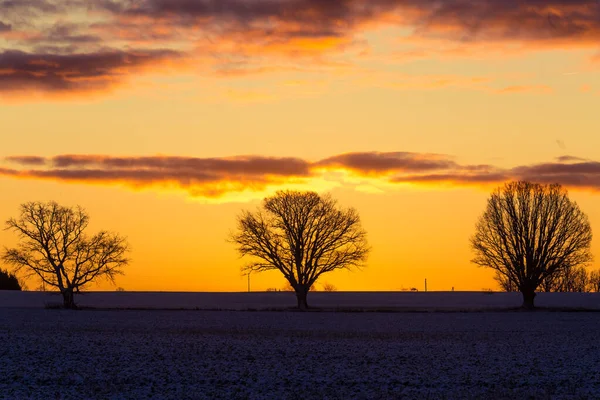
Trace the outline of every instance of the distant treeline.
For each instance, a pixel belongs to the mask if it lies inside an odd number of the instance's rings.
[[[22,289],[18,279],[15,275],[4,270],[0,268],[0,290],[20,290]]]

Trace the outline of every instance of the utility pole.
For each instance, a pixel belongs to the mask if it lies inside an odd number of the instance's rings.
[[[248,292],[252,291],[250,289],[250,275],[251,271],[249,271],[247,275],[248,281]]]
[[[427,280],[425,277],[425,289],[424,287],[426,293],[427,291]]]

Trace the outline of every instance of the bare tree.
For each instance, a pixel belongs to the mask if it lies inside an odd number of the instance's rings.
[[[323,283],[322,288],[324,292],[335,292],[337,291],[337,287],[335,285],[325,282],[327,283]]]
[[[517,284],[518,289],[523,295],[523,308],[534,308],[535,292],[543,281],[568,269],[581,265],[585,265],[593,259],[590,250],[592,232],[587,216],[581,211],[576,203],[569,200],[567,192],[559,184],[544,185],[527,182],[511,182],[495,190],[488,201],[487,208],[477,223],[475,235],[471,239],[471,244],[476,255],[472,261],[477,265],[494,269],[509,280]]]
[[[589,277],[588,288],[589,286],[589,291],[594,292],[600,292],[600,268],[599,270],[595,270],[590,272]]]
[[[95,280],[103,277],[113,281],[116,275],[122,273],[122,267],[128,264],[129,260],[126,256],[128,245],[125,239],[119,235],[103,231],[89,238],[84,232],[89,225],[89,215],[80,207],[72,208],[61,206],[55,202],[30,202],[22,205],[19,219],[12,218],[6,221],[6,229],[15,231],[21,239],[17,248],[5,249],[2,259],[7,263],[15,267],[15,271],[23,271],[28,276],[37,276],[44,285],[57,288],[63,296],[64,308],[75,309],[74,293]]]
[[[587,269],[583,266],[574,266],[576,267],[567,268],[558,272],[552,276],[547,277],[540,285],[540,289],[546,292],[587,292],[589,284],[589,277]]]
[[[589,280],[588,272],[586,268],[582,266],[578,266],[572,268],[568,270],[568,274],[566,277],[565,283],[563,287],[563,291],[570,292],[588,292]]]
[[[308,308],[307,295],[310,288],[322,274],[339,269],[349,269],[362,266],[366,260],[369,250],[366,238],[366,232],[362,229],[357,211],[351,208],[342,210],[330,195],[321,196],[314,192],[280,191],[273,196],[265,199],[261,208],[254,212],[245,211],[238,217],[238,231],[231,238],[241,256],[252,256],[253,262],[244,269],[255,271],[279,270],[295,290],[298,308],[304,310]]]

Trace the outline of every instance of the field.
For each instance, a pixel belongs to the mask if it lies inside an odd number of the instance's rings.
[[[42,307],[17,308],[8,306],[3,292],[0,310],[0,398],[65,399],[98,398],[299,399],[494,398],[575,399],[600,397],[600,345],[597,339],[600,328],[600,314],[596,312],[568,312],[540,311],[531,313],[503,311],[469,312],[319,312],[314,313],[249,311],[86,310],[80,311],[47,310]],[[438,308],[433,300],[446,299],[445,304],[458,303],[451,295],[427,298],[431,293],[407,294],[420,296],[427,309]],[[322,303],[335,306],[344,298],[352,306],[351,295],[339,293],[337,303],[323,292]],[[138,295],[151,301],[151,294]],[[458,298],[478,295],[456,294]],[[480,294],[492,298],[501,294]],[[223,305],[225,297],[213,305]],[[583,301],[570,299],[573,304]],[[97,294],[96,302],[104,296]]]
[[[328,309],[393,310],[479,310],[502,309],[519,307],[523,301],[520,293],[479,292],[315,292],[309,294],[308,301],[311,306]],[[244,310],[286,309],[296,305],[295,295],[291,292],[212,293],[202,292],[91,292],[75,296],[77,304],[83,307],[114,309],[133,308],[139,309]],[[539,293],[536,298],[536,305],[543,307],[589,309],[600,310],[600,293]],[[0,291],[0,307],[39,308],[60,304],[62,300],[59,294],[36,292],[16,292]]]

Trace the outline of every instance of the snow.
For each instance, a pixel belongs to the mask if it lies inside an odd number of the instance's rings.
[[[510,308],[520,306],[522,302],[521,293],[477,292],[311,292],[307,298],[311,306],[334,309],[425,310],[469,310]],[[84,307],[109,308],[174,309],[187,309],[256,310],[294,307],[297,303],[293,292],[212,293],[200,292],[90,292],[74,296],[77,304]],[[600,293],[538,293],[535,304],[541,307],[555,307],[600,309]],[[42,308],[46,305],[61,304],[61,295],[41,292],[18,292],[0,291],[0,307]]]
[[[562,399],[597,398],[600,394],[600,345],[597,340],[600,318],[596,312],[566,312],[382,313],[192,311],[131,310],[127,311],[75,311],[11,308],[5,307],[0,310],[0,398],[118,399],[123,398],[266,399],[380,399],[413,398],[426,399],[501,398]]]

